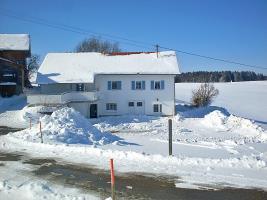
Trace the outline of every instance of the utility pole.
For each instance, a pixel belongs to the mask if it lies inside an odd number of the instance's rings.
[[[173,155],[172,154],[172,119],[169,119],[168,121],[169,135],[169,156]]]
[[[157,44],[154,46],[156,47],[157,57],[158,58],[159,49],[159,45]]]

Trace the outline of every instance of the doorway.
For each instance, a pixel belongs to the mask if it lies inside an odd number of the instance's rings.
[[[97,104],[90,104],[90,118],[97,118]]]

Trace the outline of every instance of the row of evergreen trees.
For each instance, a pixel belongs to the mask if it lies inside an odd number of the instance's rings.
[[[177,75],[175,79],[175,82],[233,82],[248,81],[252,81],[267,80],[267,76],[265,76],[262,74],[256,74],[255,72],[251,71],[240,71],[242,72],[234,71],[216,71],[212,72],[204,71],[198,71],[196,72],[188,72]]]

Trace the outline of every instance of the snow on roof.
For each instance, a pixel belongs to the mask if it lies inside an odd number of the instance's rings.
[[[0,34],[0,50],[17,50],[28,51],[30,48],[30,39],[28,34]]]
[[[121,55],[107,55],[100,53],[93,52],[87,53],[49,53],[45,58],[38,71],[37,80],[37,84],[64,83],[79,83],[84,82],[93,83],[95,74],[180,74],[175,51],[166,51],[164,52],[159,52],[158,56],[157,58],[157,53],[145,53]]]

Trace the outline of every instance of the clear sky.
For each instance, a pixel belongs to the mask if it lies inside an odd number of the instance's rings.
[[[77,27],[88,30],[122,37],[145,42],[151,44],[159,44],[163,46],[208,56],[231,60],[248,64],[262,66],[267,68],[267,0],[186,0],[182,1],[176,0],[83,0],[45,0],[41,1],[35,0],[0,0],[0,33],[29,33],[31,37],[32,52],[39,54],[43,57],[49,52],[63,52],[73,50],[77,44],[83,39],[92,35],[88,34],[83,35],[23,21],[3,15],[3,9],[9,10],[22,17],[40,18],[50,22],[64,24]],[[183,72],[187,71],[210,70],[252,70],[267,74],[267,70],[256,69],[204,59],[177,53],[180,65]],[[138,47],[127,44],[123,41],[120,41],[120,45],[123,50],[130,51],[152,51],[156,50],[152,46]]]

